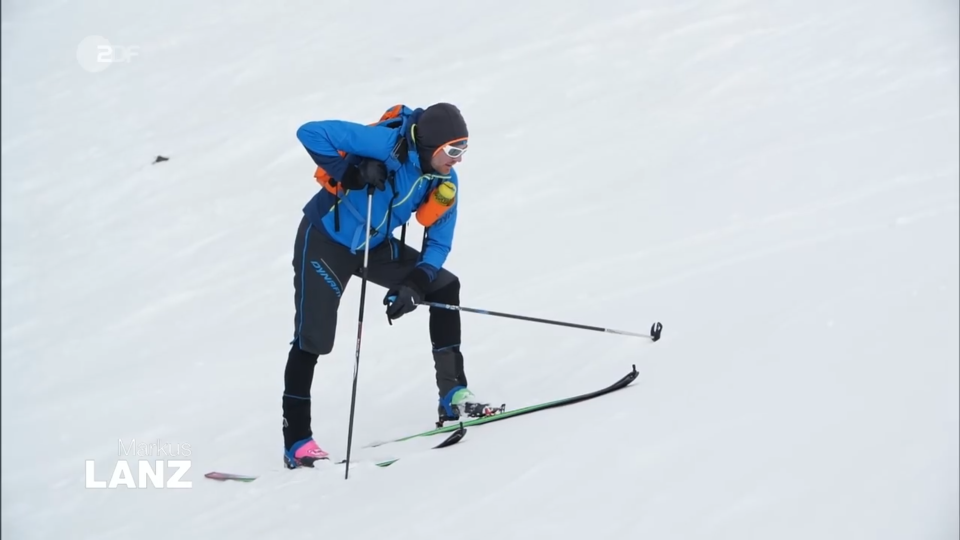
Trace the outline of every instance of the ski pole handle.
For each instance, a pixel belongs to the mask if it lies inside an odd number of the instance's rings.
[[[654,342],[660,339],[662,328],[662,324],[658,321],[651,326],[650,334],[639,333],[627,331],[552,320],[499,312],[456,305],[431,302],[422,302],[418,305],[424,305],[437,308],[515,319],[574,328],[634,337],[638,337],[650,339]]]

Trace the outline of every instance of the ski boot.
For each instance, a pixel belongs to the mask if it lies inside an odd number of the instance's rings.
[[[469,418],[481,418],[505,412],[505,404],[498,407],[479,401],[473,393],[465,387],[459,386],[454,388],[448,393],[448,397],[441,399],[438,408],[438,420],[436,424],[439,429],[446,422],[462,421],[464,417]]]
[[[300,467],[313,467],[316,461],[329,459],[328,453],[321,449],[312,438],[307,438],[299,441],[293,444],[289,449],[284,452],[284,460],[285,466],[289,469],[294,469]]]

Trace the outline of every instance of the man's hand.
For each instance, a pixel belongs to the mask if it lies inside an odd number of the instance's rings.
[[[423,301],[425,290],[429,287],[430,279],[426,272],[420,268],[414,268],[403,282],[388,291],[383,302],[387,307],[386,312],[388,320],[398,319],[403,315],[416,309],[417,305]]]
[[[422,301],[422,296],[415,288],[408,286],[402,285],[398,287],[390,290],[384,300],[384,305],[387,306],[386,313],[389,320],[398,319],[403,315],[416,309],[417,305]]]
[[[363,189],[369,186],[373,186],[379,190],[384,192],[387,175],[387,169],[385,164],[381,161],[365,158],[355,167],[349,167],[347,172],[341,182],[345,189],[356,190]]]

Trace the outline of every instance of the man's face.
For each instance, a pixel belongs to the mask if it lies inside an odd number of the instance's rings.
[[[465,152],[467,148],[467,139],[455,141],[447,143],[436,150],[431,159],[431,165],[433,169],[441,174],[445,175],[449,174],[453,166],[462,161]]]

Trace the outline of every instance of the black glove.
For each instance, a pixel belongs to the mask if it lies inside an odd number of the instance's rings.
[[[349,166],[344,176],[340,181],[344,188],[352,190],[359,190],[371,186],[375,187],[382,192],[385,188],[385,182],[387,178],[387,169],[385,164],[381,161],[365,158],[359,162],[357,166]]]
[[[426,290],[429,286],[431,281],[427,273],[419,267],[413,269],[402,282],[388,291],[383,302],[387,307],[386,312],[389,321],[399,318],[403,315],[412,311],[422,302]]]

